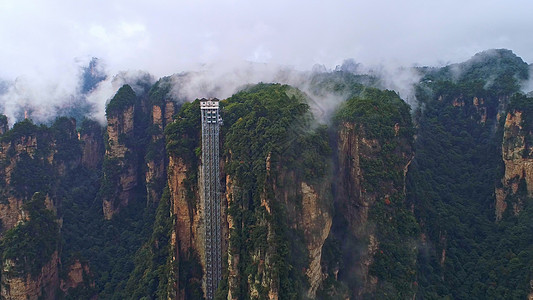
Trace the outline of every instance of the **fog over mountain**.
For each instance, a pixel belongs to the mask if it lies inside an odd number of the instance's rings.
[[[139,4],[121,0],[74,3],[59,1],[6,1],[0,2],[0,81],[5,81],[9,87],[0,83],[0,95],[5,112],[13,117],[21,112],[18,107],[31,106],[63,107],[82,92],[81,73],[93,57],[99,58],[108,83],[88,99],[96,106],[96,114],[102,120],[102,108],[118,87],[110,84],[114,75],[124,71],[131,73],[140,70],[151,73],[154,78],[187,71],[201,71],[211,80],[218,78],[240,85],[252,80],[274,81],[280,70],[310,71],[315,65],[323,66],[323,70],[332,70],[348,58],[362,64],[364,72],[370,70],[386,76],[387,87],[399,90],[403,99],[409,96],[407,87],[416,77],[407,67],[418,65],[438,66],[463,61],[480,51],[492,48],[510,48],[527,62],[533,61],[533,42],[528,35],[533,22],[529,15],[533,5],[530,1],[448,1],[441,3],[430,3],[418,0],[397,2],[381,0],[370,3],[361,1],[289,1],[268,1],[254,2],[234,0],[222,1],[152,1]],[[45,119],[57,111],[45,109],[37,114],[37,119]],[[236,75],[228,80],[228,74]],[[226,93],[218,97],[230,96]]]

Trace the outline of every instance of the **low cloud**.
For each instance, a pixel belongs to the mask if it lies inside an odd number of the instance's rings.
[[[241,0],[215,1],[172,1],[158,0],[148,3],[114,0],[105,3],[21,0],[0,2],[0,78],[8,82],[7,87],[0,85],[2,108],[12,121],[19,117],[27,107],[33,107],[34,122],[45,120],[78,100],[80,93],[79,79],[80,71],[95,56],[105,61],[108,78],[85,98],[95,109],[94,116],[102,121],[104,104],[113,94],[119,81],[113,83],[113,75],[125,70],[143,70],[158,77],[174,74],[193,74],[185,85],[177,81],[176,96],[186,99],[208,96],[227,97],[244,83],[271,82],[289,83],[304,89],[306,76],[313,72],[333,70],[346,58],[353,57],[359,64],[344,70],[355,73],[366,72],[363,66],[380,66],[370,68],[381,78],[383,87],[397,90],[404,99],[413,105],[412,84],[418,76],[410,67],[414,64],[436,66],[467,60],[473,53],[492,48],[509,48],[527,61],[533,61],[533,40],[526,38],[533,23],[528,12],[533,9],[533,2],[522,1],[519,8],[506,2],[474,0],[466,2],[457,0],[429,4],[419,0],[396,2],[381,0],[365,3],[336,0],[332,2],[308,1],[261,1],[253,3]],[[310,71],[313,65],[322,67]]]

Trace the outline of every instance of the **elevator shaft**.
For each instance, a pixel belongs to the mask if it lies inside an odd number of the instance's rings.
[[[206,272],[205,276],[206,284],[206,299],[210,300],[214,298],[215,292],[221,279],[222,260],[221,257],[221,212],[220,189],[220,158],[219,140],[221,120],[219,112],[219,99],[200,99],[200,105],[202,118],[202,170],[204,209],[205,233],[205,260]]]

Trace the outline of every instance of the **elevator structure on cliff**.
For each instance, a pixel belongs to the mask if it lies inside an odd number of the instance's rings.
[[[219,100],[214,98],[200,100],[202,131],[202,164],[201,168],[203,187],[204,212],[205,228],[205,263],[206,271],[205,275],[206,283],[206,300],[214,299],[215,292],[221,279],[222,260],[221,259],[222,252],[221,245],[221,213],[220,190],[220,175],[219,140],[220,126],[222,122],[219,111]]]

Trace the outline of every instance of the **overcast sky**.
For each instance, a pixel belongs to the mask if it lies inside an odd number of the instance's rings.
[[[388,66],[439,65],[464,61],[480,51],[492,48],[509,48],[529,63],[533,62],[533,0],[429,0],[307,1],[195,0],[152,0],[148,1],[116,0],[69,1],[65,0],[0,0],[0,79],[16,82],[15,87],[0,97],[0,103],[8,116],[14,116],[21,106],[48,104],[59,105],[71,97],[79,86],[78,76],[81,66],[86,66],[91,57],[101,58],[109,75],[126,70],[145,70],[157,77],[196,69],[199,65],[216,63],[231,71],[232,66],[248,61],[308,70],[318,63],[331,70],[345,59],[351,58],[368,66],[383,64]],[[118,87],[114,86],[106,89],[95,100],[102,111],[106,101]],[[43,117],[53,115],[53,111],[42,112]]]
[[[134,69],[146,70],[159,77],[188,69],[196,63],[209,63],[217,61],[247,60],[293,66],[300,69],[309,69],[316,63],[332,68],[347,57],[366,64],[387,63],[434,65],[465,60],[477,52],[491,48],[509,48],[528,62],[533,62],[533,17],[533,1],[460,0],[434,1],[430,0],[316,1],[294,1],[286,0],[254,1],[246,0],[196,1],[162,0],[140,1],[123,0],[59,1],[0,0],[0,77],[10,78],[29,73],[51,74],[68,67],[75,62],[83,62],[94,56],[103,59],[111,71]]]

